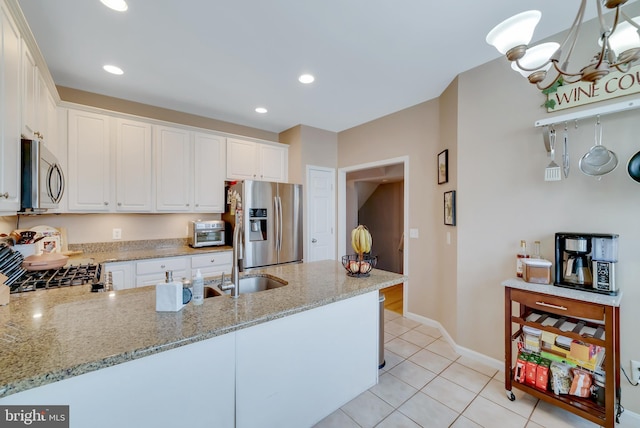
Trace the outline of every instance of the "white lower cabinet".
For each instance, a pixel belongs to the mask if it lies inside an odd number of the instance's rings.
[[[112,263],[106,263],[104,267],[106,276],[107,272],[112,274],[112,282],[114,290],[120,290],[135,287],[134,277],[133,273],[134,269],[133,262],[116,262]]]
[[[190,427],[249,428],[262,427],[295,428],[312,426],[378,382],[378,319],[379,313],[378,290],[365,294],[201,341],[14,394],[0,400],[1,405],[40,403],[70,406],[72,425],[80,427]],[[181,318],[176,316],[174,325],[170,323],[167,315],[163,328],[183,329]]]
[[[190,279],[190,259],[187,255],[183,257],[173,257],[150,259],[136,262],[136,275],[135,282],[136,286],[154,285],[165,281],[165,272],[172,271],[174,280],[178,281],[185,277]]]
[[[77,427],[108,428],[116,427],[125,428],[153,427],[234,428],[235,337],[232,333],[206,340],[101,369],[12,395],[0,400],[0,405],[43,403],[50,405],[68,405],[70,409],[70,426]]]
[[[236,428],[261,427],[287,428],[310,427],[367,389],[375,385],[378,379],[378,320],[379,312],[378,291],[358,296],[237,331],[236,336]]]
[[[203,277],[219,276],[223,273],[230,274],[232,267],[232,251],[225,251],[223,252],[217,252],[194,256],[191,259],[191,271],[193,277],[199,268]]]

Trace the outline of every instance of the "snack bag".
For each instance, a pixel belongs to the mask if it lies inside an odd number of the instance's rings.
[[[542,358],[540,363],[537,368],[536,375],[536,385],[535,383],[536,388],[540,389],[545,391],[548,390],[549,376],[549,371],[551,363],[547,358]]]
[[[532,354],[526,364],[526,384],[531,386],[535,386],[536,382],[537,371],[538,363],[540,358]]]
[[[526,364],[529,357],[525,354],[521,352],[518,355],[514,371],[514,381],[521,383],[525,383],[526,377]]]
[[[551,376],[551,383],[553,392],[558,395],[563,394],[568,394],[571,388],[572,382],[570,371],[570,366],[565,364],[553,361],[550,366]]]
[[[591,394],[592,377],[590,373],[580,369],[572,369],[573,379],[570,390],[570,394],[581,397],[589,397]]]

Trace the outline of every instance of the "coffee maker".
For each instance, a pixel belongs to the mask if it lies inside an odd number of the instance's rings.
[[[555,285],[558,286],[592,292],[616,295],[618,291],[615,282],[615,263],[617,263],[618,241],[618,234],[612,234],[557,233],[555,237],[556,264],[555,269]]]

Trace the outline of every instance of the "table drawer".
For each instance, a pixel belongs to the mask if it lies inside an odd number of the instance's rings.
[[[136,274],[138,275],[151,274],[168,271],[186,271],[190,270],[188,258],[184,257],[172,257],[168,258],[163,258],[141,261],[136,263]]]
[[[511,300],[519,303],[531,308],[550,313],[571,317],[585,318],[600,321],[604,319],[604,306],[596,304],[574,300],[556,296],[515,289],[511,289]]]
[[[192,269],[203,268],[217,266],[232,265],[232,251],[224,251],[222,252],[217,252],[201,255],[196,256],[192,256]]]

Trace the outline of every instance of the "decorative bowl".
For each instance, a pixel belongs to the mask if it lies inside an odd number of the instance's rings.
[[[361,261],[356,253],[351,255],[346,255],[342,257],[342,263],[347,272],[347,275],[353,277],[368,277],[371,270],[376,267],[378,257],[364,254]]]

